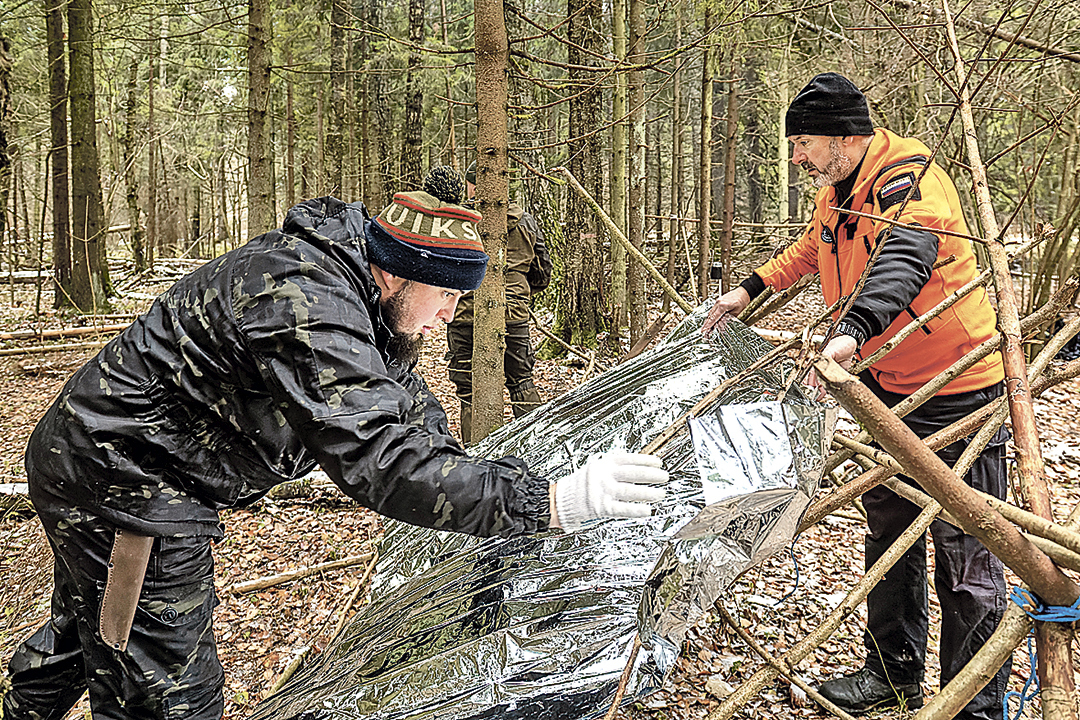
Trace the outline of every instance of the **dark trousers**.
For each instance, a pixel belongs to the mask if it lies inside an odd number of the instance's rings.
[[[533,380],[533,369],[535,362],[535,353],[531,345],[527,322],[506,325],[506,347],[504,355],[504,366],[505,384],[509,392],[514,417],[521,417],[543,403]],[[461,402],[462,414],[461,428],[463,442],[471,442],[472,363],[473,327],[472,322],[455,322],[448,325],[449,375],[456,388],[456,394]]]
[[[995,630],[1005,612],[1007,597],[1002,563],[975,538],[938,519],[930,527],[935,549],[935,588],[941,607],[940,669],[942,687],[959,672]],[[923,681],[928,629],[927,566],[925,533],[903,556],[869,594],[867,629],[864,639],[868,667],[898,685]],[[868,570],[910,525],[921,509],[881,485],[862,496],[870,530],[865,541],[865,563]],[[973,392],[936,397],[905,418],[905,422],[922,439],[1002,394],[1000,385]],[[1007,484],[1004,453],[1007,433],[1001,429],[963,479],[972,487],[1004,500]],[[1007,663],[957,717],[986,719],[999,718],[1011,664]],[[903,397],[883,390],[866,372],[861,379],[891,408]],[[965,438],[936,453],[952,467],[969,442]],[[901,475],[903,481],[918,487],[912,479]]]
[[[138,718],[193,718],[197,720],[217,720],[222,716],[224,675],[218,659],[211,624],[212,611],[217,603],[213,585],[213,565],[209,538],[155,538],[129,641],[123,652],[104,644],[99,633],[99,612],[115,530],[93,515],[52,498],[33,497],[54,553],[54,588],[49,621],[17,648],[10,662],[11,691],[3,698],[3,720],[60,720],[88,689],[94,720]]]

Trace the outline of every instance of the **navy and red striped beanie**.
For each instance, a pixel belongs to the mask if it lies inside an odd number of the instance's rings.
[[[476,211],[441,199],[424,191],[395,193],[391,203],[367,226],[367,242],[370,261],[380,268],[398,277],[438,287],[467,291],[476,289],[482,282],[489,258],[485,252],[477,228],[481,215]]]

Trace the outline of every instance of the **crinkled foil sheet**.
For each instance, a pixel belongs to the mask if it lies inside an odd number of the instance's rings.
[[[782,401],[783,414],[793,423],[786,435],[755,446],[754,467],[777,467],[768,447],[781,448],[793,458],[778,479],[755,470],[757,488],[735,487],[712,467],[712,477],[703,485],[689,432],[681,431],[661,452],[673,476],[667,500],[651,519],[605,521],[572,535],[555,530],[535,537],[482,540],[388,521],[369,603],[319,657],[308,663],[280,692],[258,705],[254,718],[339,719],[589,718],[601,716],[609,706],[639,630],[644,641],[627,688],[627,700],[656,690],[674,663],[687,628],[725,592],[739,573],[788,543],[813,491],[831,426],[822,408],[792,392]],[[640,450],[726,378],[751,365],[769,346],[737,321],[717,339],[705,342],[698,333],[707,306],[702,306],[651,351],[605,373],[494,434],[474,449],[479,456],[517,455],[550,479],[561,478],[591,454],[613,449]],[[783,365],[778,363],[746,380],[719,399],[721,436],[754,435],[755,415],[776,420]],[[706,487],[711,496],[725,498],[705,508]],[[741,482],[742,468],[726,471]]]

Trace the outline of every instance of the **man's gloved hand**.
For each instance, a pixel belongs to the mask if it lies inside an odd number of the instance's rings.
[[[669,475],[661,466],[661,460],[655,456],[621,452],[593,455],[584,466],[558,482],[555,488],[555,502],[558,524],[568,532],[576,531],[590,521],[602,517],[648,517],[651,513],[651,504],[662,500],[666,492],[662,485],[668,481]]]

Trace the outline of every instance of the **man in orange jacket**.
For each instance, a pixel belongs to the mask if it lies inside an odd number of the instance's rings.
[[[786,134],[793,147],[792,162],[805,168],[818,189],[813,218],[801,238],[716,302],[703,326],[706,334],[740,311],[768,286],[781,291],[805,275],[818,273],[825,302],[831,304],[852,294],[876,246],[885,243],[863,287],[821,352],[848,369],[857,357],[868,357],[907,324],[974,279],[978,272],[956,188],[923,143],[872,126],[865,97],[853,83],[834,72],[818,75],[795,97],[786,115]],[[867,597],[866,663],[859,671],[821,684],[821,694],[852,714],[893,705],[920,708],[928,627],[925,535],[905,554]],[[1005,609],[1006,595],[1002,564],[973,537],[939,520],[931,526],[936,552],[935,586],[942,609],[940,656],[942,685],[956,675],[996,628]],[[859,376],[888,406],[893,406],[995,333],[996,316],[985,291],[979,287],[910,336]],[[923,438],[1001,395],[1004,372],[999,354],[976,363],[903,420]],[[868,569],[910,524],[920,509],[881,485],[863,495],[869,528],[865,543],[865,562]],[[964,478],[974,487],[1003,499],[1006,492],[1004,449],[1007,434],[1001,430]],[[1005,665],[958,717],[987,719],[1000,715],[1009,669]],[[937,452],[952,466],[968,443],[966,438]],[[895,225],[866,215],[894,220]]]

